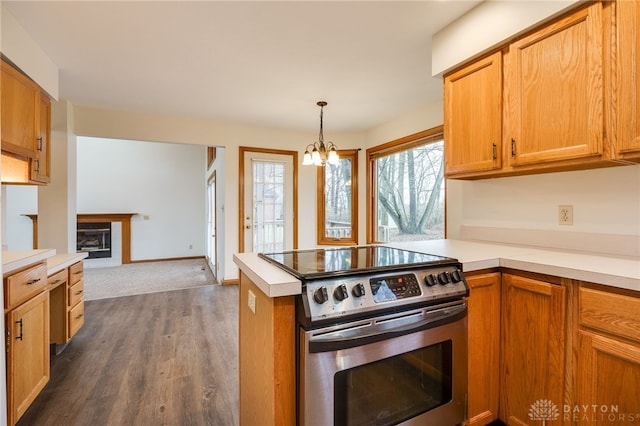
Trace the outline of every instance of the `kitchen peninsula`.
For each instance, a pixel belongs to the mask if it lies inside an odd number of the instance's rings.
[[[530,406],[541,397],[549,399],[562,410],[562,406],[592,403],[616,405],[620,412],[636,413],[640,411],[639,401],[618,394],[610,384],[610,371],[621,371],[620,377],[640,378],[640,258],[627,256],[609,256],[584,252],[554,250],[512,245],[453,240],[388,244],[395,247],[459,259],[472,292],[468,300],[469,310],[469,424],[486,424],[499,418],[503,421],[526,421]],[[253,253],[234,254],[234,261],[240,269],[240,348],[240,424],[296,424],[296,296],[301,293],[301,282]],[[640,393],[640,379],[624,383],[629,395]],[[481,390],[472,385],[478,382],[484,384]],[[527,347],[536,347],[533,354]]]

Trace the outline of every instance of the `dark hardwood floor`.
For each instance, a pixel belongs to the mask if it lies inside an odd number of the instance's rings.
[[[238,425],[238,286],[209,286],[190,289],[85,302],[85,325],[61,354],[52,358],[50,381],[17,425],[80,425],[84,426],[121,425]]]

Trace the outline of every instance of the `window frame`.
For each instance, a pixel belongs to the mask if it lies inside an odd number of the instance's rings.
[[[441,125],[401,138],[367,149],[366,156],[366,244],[379,244],[384,243],[376,239],[377,233],[377,179],[376,160],[381,157],[387,156],[442,140],[444,141],[444,126]],[[446,208],[447,204],[446,189],[445,184],[444,205],[444,238],[446,238]]]
[[[347,159],[351,160],[351,238],[334,238],[326,237],[325,221],[326,201],[325,192],[326,167],[318,167],[317,174],[317,245],[334,245],[339,246],[354,245],[358,245],[358,149],[350,150],[338,150],[340,160]]]

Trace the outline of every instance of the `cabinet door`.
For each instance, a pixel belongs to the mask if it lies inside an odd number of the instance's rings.
[[[49,356],[49,293],[45,291],[34,297],[7,314],[7,376],[8,410],[9,424],[13,425],[20,418],[47,383],[50,377]]]
[[[561,160],[582,159],[589,157],[599,158],[603,153],[603,89],[602,4],[596,3],[511,44],[505,58],[505,138],[507,163],[512,166],[549,163]]]
[[[445,77],[444,83],[444,109],[445,171],[447,176],[472,172],[488,171],[501,168],[502,84],[502,53],[498,52]]]
[[[640,419],[640,366],[640,346],[623,342],[591,333],[581,331],[579,337],[578,371],[577,380],[577,396],[578,400],[571,414],[571,420],[581,424],[631,424]]]
[[[503,273],[502,324],[502,334],[501,349],[502,353],[501,378],[500,419],[511,425],[525,425],[545,419],[547,425],[562,424],[562,406],[564,398],[565,332],[565,306],[566,293],[564,287],[536,280]]]
[[[500,273],[491,273],[466,277],[470,288],[470,295],[468,302],[468,414],[470,426],[485,425],[498,419],[499,385],[500,316],[500,294],[501,282]]]
[[[618,58],[617,75],[618,93],[616,109],[617,135],[617,143],[618,155],[623,158],[640,157],[640,85],[638,81],[638,74],[640,70],[640,38],[637,31],[640,26],[640,3],[636,1],[621,1],[615,3],[617,10],[617,31]]]
[[[36,122],[39,92],[37,85],[7,63],[2,61],[1,67],[2,71],[0,82],[2,92],[1,97],[1,146],[3,151],[25,157],[34,158],[36,154],[36,136],[37,126]]]
[[[50,131],[51,103],[47,95],[41,94],[39,104],[39,125],[35,158],[31,162],[31,180],[37,183],[50,183]]]

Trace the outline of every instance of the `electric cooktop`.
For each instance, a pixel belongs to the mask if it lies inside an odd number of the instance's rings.
[[[304,280],[345,275],[352,275],[370,272],[375,272],[413,268],[421,268],[429,266],[442,265],[457,263],[456,259],[378,245],[323,249],[317,249],[286,251],[278,253],[258,253],[260,257],[280,267],[300,279]]]

